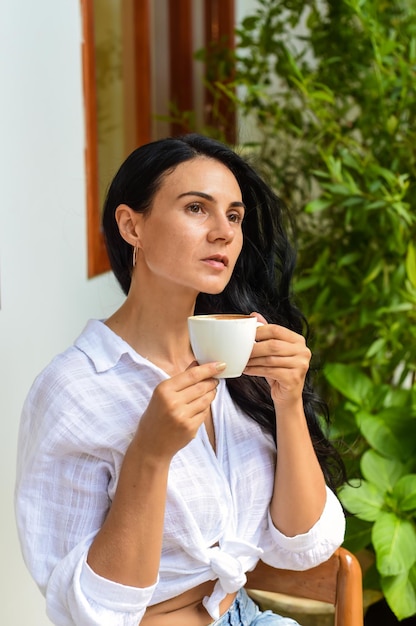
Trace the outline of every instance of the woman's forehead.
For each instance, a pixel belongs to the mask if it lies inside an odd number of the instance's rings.
[[[191,185],[190,189],[196,187],[207,188],[211,186],[221,191],[226,184],[228,190],[234,187],[234,192],[241,194],[239,185],[232,171],[222,162],[212,158],[201,155],[198,155],[191,159],[178,164],[175,168],[169,170],[163,175],[160,188],[187,186]]]

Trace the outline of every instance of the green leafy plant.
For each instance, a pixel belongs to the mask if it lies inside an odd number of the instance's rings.
[[[339,390],[346,399],[337,409],[352,415],[355,423],[370,447],[361,455],[360,466],[362,479],[355,478],[342,488],[340,495],[345,506],[355,517],[348,520],[349,531],[348,538],[350,548],[357,550],[372,543],[376,557],[376,565],[384,595],[399,618],[407,617],[416,613],[416,423],[415,415],[416,390],[407,391],[387,384],[376,384],[359,369],[352,366],[341,364],[331,364],[326,367],[327,378],[333,387]]]
[[[416,395],[414,390],[416,359],[416,6],[409,0],[278,0],[258,0],[256,10],[244,19],[237,31],[234,82],[211,81],[210,87],[239,111],[241,145],[296,215],[299,256],[295,293],[314,331],[311,341],[317,360],[314,365],[325,374],[318,379],[324,396],[329,399],[334,418],[333,435],[347,443],[351,452],[347,457],[351,483],[339,493],[345,506],[356,516],[349,518],[346,545],[356,550],[367,548],[374,553],[376,567],[366,584],[381,587],[390,607],[400,620],[416,613]]]

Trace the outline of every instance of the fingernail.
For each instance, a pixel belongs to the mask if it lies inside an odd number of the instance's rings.
[[[226,367],[226,363],[222,362],[218,362],[220,363],[216,363],[216,367],[217,371],[223,371]]]

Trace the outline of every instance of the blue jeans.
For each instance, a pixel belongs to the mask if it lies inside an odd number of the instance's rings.
[[[233,603],[227,612],[216,621],[209,626],[300,626],[297,622],[290,618],[280,616],[269,610],[261,612],[258,606],[249,597],[243,588],[238,593]]]

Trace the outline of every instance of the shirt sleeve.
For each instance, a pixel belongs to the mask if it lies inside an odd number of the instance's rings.
[[[53,573],[49,581],[46,593],[47,605],[47,612],[53,623],[58,625],[65,624],[88,626],[96,626],[106,624],[117,626],[138,626],[149,603],[157,583],[153,586],[141,589],[122,585],[99,576],[91,569],[84,558],[74,559],[74,564],[62,560]],[[67,578],[62,572],[67,569],[73,573],[72,584],[66,587],[66,595],[62,594],[62,581]],[[67,609],[63,615],[62,609],[63,605],[67,605]]]
[[[44,398],[40,394],[30,396],[23,411],[19,440],[17,478],[15,500],[17,525],[23,554],[27,567],[46,599],[47,614],[56,626],[102,626],[107,623],[116,626],[138,626],[149,603],[156,585],[142,589],[125,586],[98,576],[86,562],[89,548],[96,534],[101,527],[110,506],[109,487],[114,479],[114,460],[107,458],[109,447],[94,440],[82,423],[82,416],[76,409],[73,416],[67,406],[64,415],[53,409],[54,402],[48,392]],[[44,412],[41,420],[32,418],[39,410]]]
[[[306,533],[291,537],[285,536],[274,526],[269,510],[268,517],[268,525],[265,538],[264,553],[261,560],[274,567],[295,570],[304,570],[314,567],[327,560],[343,542],[345,531],[345,516],[341,505],[335,494],[327,487],[327,497],[325,506],[321,516],[314,526]]]

